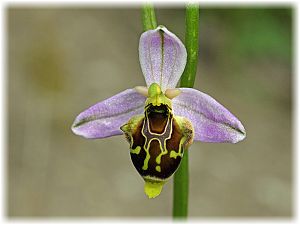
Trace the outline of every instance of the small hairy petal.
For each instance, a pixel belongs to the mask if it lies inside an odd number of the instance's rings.
[[[180,89],[176,88],[171,88],[173,89],[167,89],[165,92],[165,96],[170,99],[172,99],[179,95],[181,93]]]
[[[184,46],[178,37],[169,31],[163,26],[159,26],[154,30],[150,30],[143,33],[140,38],[139,49],[139,56],[141,67],[148,87],[153,83],[158,83],[161,87],[163,92],[168,88],[175,88],[185,68],[187,55],[186,50]]]
[[[210,96],[195,89],[189,88],[180,88],[181,94],[173,99],[172,102],[174,115],[182,116],[188,118],[192,122],[194,129],[195,134],[194,139],[195,141],[210,142],[226,142],[235,143],[240,141],[244,139],[246,135],[245,129],[240,121],[231,113],[223,106]]]
[[[94,105],[84,111],[78,115],[74,122],[72,126],[72,130],[75,134],[80,135],[86,138],[102,138],[117,135],[124,133],[120,129],[121,126],[129,120],[132,116],[143,113],[144,103],[146,99],[145,97],[138,93],[133,89],[128,89],[120,93]]]

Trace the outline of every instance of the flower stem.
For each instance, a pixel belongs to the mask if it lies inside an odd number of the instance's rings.
[[[184,156],[179,167],[174,176],[174,180],[173,201],[173,217],[177,219],[182,219],[187,217],[188,213],[188,197],[189,181],[188,160],[188,153],[185,148],[185,151]]]
[[[181,78],[180,86],[183,87],[193,87],[197,69],[198,55],[198,47],[199,25],[199,5],[195,4],[188,4],[186,7],[186,27],[185,42],[185,46],[187,50],[187,63],[183,74]]]
[[[186,27],[185,42],[185,46],[187,50],[187,62],[184,73],[181,78],[180,87],[193,87],[195,79],[197,67],[198,57],[198,45],[199,23],[199,4],[188,4],[186,7]],[[177,219],[182,219],[187,218],[188,212],[188,201],[189,185],[188,152],[185,148],[185,152],[180,166],[176,172],[174,176],[174,181],[173,204],[173,217]]]
[[[146,31],[151,29],[155,29],[157,26],[156,18],[155,15],[154,8],[152,4],[145,4],[142,9],[142,14],[143,30]]]

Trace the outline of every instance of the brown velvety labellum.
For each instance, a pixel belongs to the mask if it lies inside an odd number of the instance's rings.
[[[146,110],[144,119],[141,120],[136,128],[132,133],[131,159],[135,167],[141,176],[160,180],[164,180],[170,177],[177,169],[181,161],[183,155],[182,142],[183,135],[178,124],[166,106],[162,105],[163,106],[151,106]]]

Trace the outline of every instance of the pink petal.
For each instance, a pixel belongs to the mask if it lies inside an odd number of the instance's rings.
[[[139,56],[141,67],[148,87],[153,83],[158,83],[164,92],[168,88],[175,88],[185,68],[187,55],[186,50],[183,44],[179,38],[162,26],[159,26],[157,29],[144,32],[141,36],[139,46]]]
[[[142,114],[144,109],[144,105],[146,98],[138,93],[133,89],[128,89],[120,93],[107,99],[92,106],[81,113],[77,117],[74,122],[72,126],[72,130],[75,134],[80,135],[86,138],[102,138],[117,135],[124,133],[119,128],[124,124],[133,116],[138,114]]]
[[[198,141],[207,142],[227,142],[234,143],[238,142],[242,140],[246,137],[246,133],[244,128],[241,122],[231,113],[223,106],[214,99],[208,95],[197,90],[192,88],[179,88],[182,92],[179,96],[175,97],[172,101],[174,115],[177,115],[188,118],[193,124],[195,133],[194,140]]]

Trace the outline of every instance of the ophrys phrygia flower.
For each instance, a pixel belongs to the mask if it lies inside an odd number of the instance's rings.
[[[212,142],[226,142],[235,143],[245,139],[245,129],[239,120],[218,102],[208,95],[192,88],[175,88],[184,70],[187,56],[186,50],[180,39],[161,25],[157,29],[144,32],[141,36],[139,46],[139,57],[142,71],[146,81],[147,87],[138,87],[126,90],[110,98],[96,104],[79,114],[72,125],[73,132],[86,138],[103,138],[124,133],[130,145],[130,153],[133,164],[145,182],[145,192],[149,198],[153,198],[160,194],[164,183],[172,176],[177,169],[186,150],[193,141]]]

